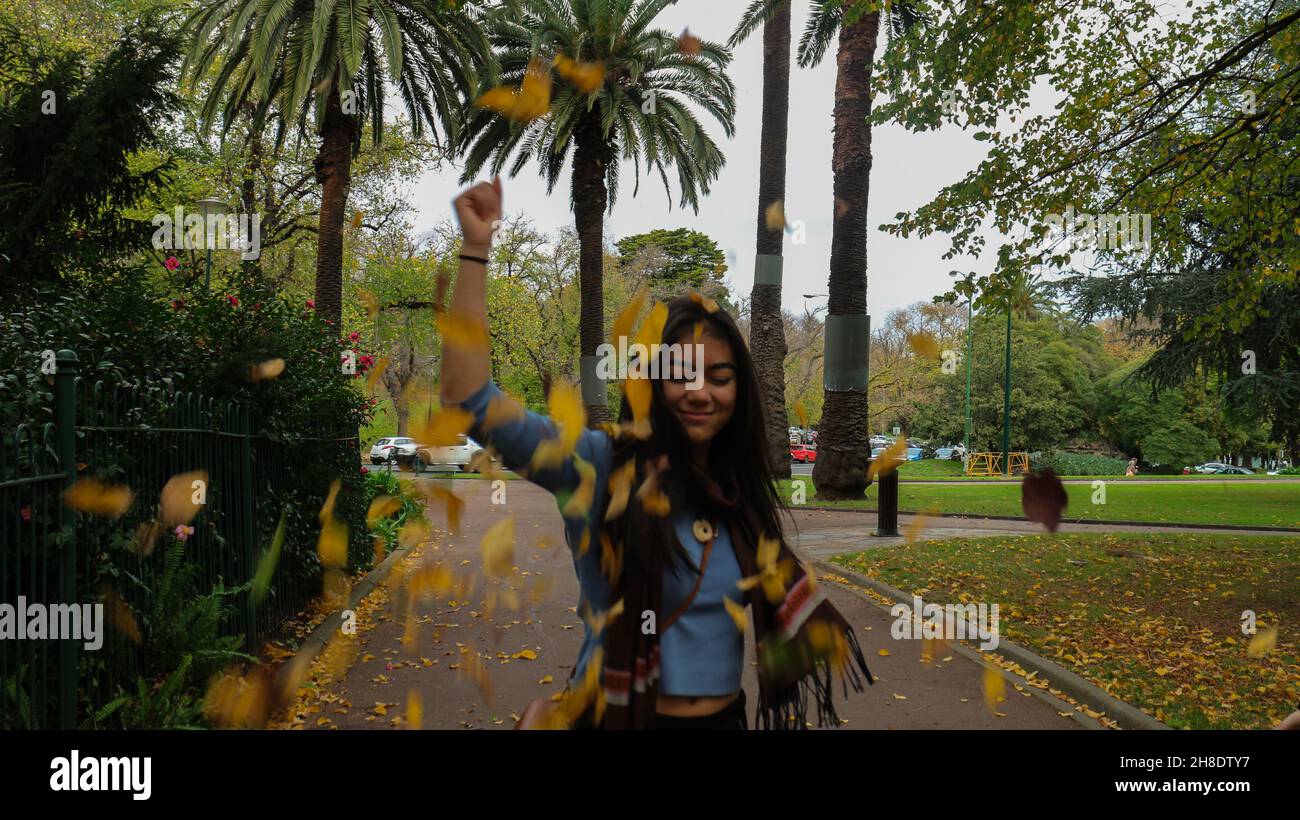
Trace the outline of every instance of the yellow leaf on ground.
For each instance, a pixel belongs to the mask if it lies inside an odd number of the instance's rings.
[[[530,649],[525,649],[515,653],[510,657],[513,659],[519,659],[536,660],[538,656],[534,650]]]

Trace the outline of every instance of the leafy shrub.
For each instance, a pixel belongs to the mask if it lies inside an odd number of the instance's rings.
[[[1089,454],[1071,453],[1055,451],[1048,451],[1031,458],[1031,466],[1035,471],[1050,467],[1059,475],[1124,475],[1127,465],[1127,460],[1120,458]]]

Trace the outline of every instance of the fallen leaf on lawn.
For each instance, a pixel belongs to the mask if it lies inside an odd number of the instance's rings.
[[[63,494],[64,503],[75,510],[116,519],[122,516],[130,506],[134,496],[130,489],[123,485],[110,485],[93,478],[84,478],[79,480]]]

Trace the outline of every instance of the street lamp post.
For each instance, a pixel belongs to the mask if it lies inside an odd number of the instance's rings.
[[[206,261],[204,285],[206,293],[210,287],[210,282],[213,238],[209,229],[209,216],[213,215],[219,218],[225,215],[226,205],[222,200],[214,198],[206,198],[198,201],[204,227],[204,242],[206,250]]]
[[[1004,469],[1007,476],[1011,476],[1011,467],[1009,461],[1010,409],[1011,375],[1012,314],[1012,309],[1010,297],[1008,295],[1007,314],[1007,330],[1005,354],[1004,401],[1004,424],[1002,453]]]
[[[969,468],[970,450],[971,445],[970,441],[972,424],[971,403],[972,345],[972,303],[968,298],[967,332],[965,418],[963,449],[963,473],[967,472]]]

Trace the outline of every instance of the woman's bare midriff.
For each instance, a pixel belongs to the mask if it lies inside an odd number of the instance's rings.
[[[678,696],[659,694],[656,701],[656,712],[664,715],[678,717],[693,717],[710,715],[721,711],[737,699],[740,693],[736,692],[729,695],[719,696]]]

